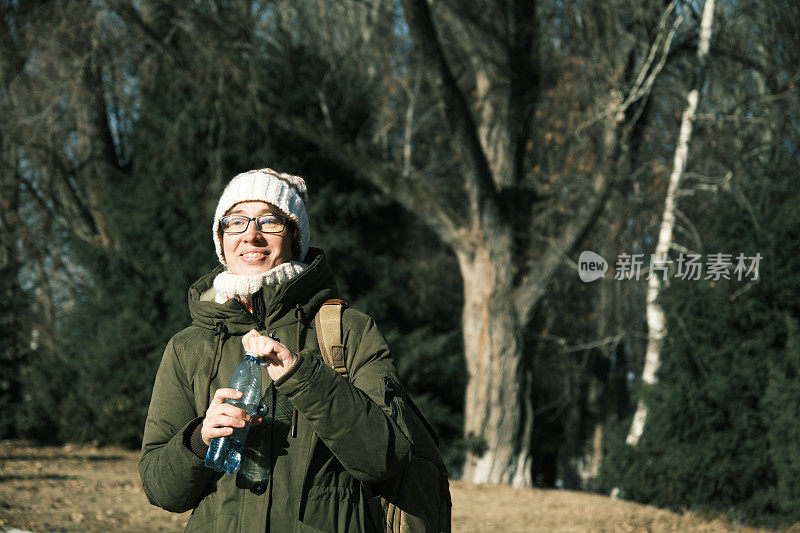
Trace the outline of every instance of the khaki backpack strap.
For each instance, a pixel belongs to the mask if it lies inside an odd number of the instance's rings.
[[[348,378],[348,372],[346,367],[344,347],[342,341],[342,316],[345,304],[341,299],[330,299],[322,304],[315,317],[315,326],[320,350],[326,363],[344,377]]]

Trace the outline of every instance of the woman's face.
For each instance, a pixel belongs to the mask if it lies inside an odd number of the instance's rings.
[[[292,236],[287,226],[279,234],[266,234],[259,231],[255,222],[251,220],[245,232],[237,234],[223,233],[222,238],[223,253],[230,272],[237,275],[251,275],[260,274],[269,270],[280,264],[291,260],[291,244]],[[247,217],[256,217],[268,214],[280,214],[269,204],[262,201],[248,201],[235,204],[225,215],[241,215]]]

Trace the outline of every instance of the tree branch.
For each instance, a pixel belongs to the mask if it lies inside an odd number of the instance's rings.
[[[124,21],[137,30],[144,39],[144,50],[145,56],[151,48],[170,60],[183,71],[190,73],[191,69],[187,59],[181,51],[174,46],[167,46],[171,34],[174,30],[174,25],[168,19],[164,25],[168,29],[159,31],[151,24],[144,20],[137,9],[128,0],[114,0],[110,5]]]
[[[646,60],[639,70],[636,78],[623,101],[616,103],[580,124],[575,129],[574,135],[581,135],[584,129],[610,115],[617,114],[624,114],[631,105],[640,100],[648,98],[657,78],[663,69],[670,55],[671,46],[683,17],[679,15],[668,28],[668,19],[675,9],[677,1],[673,0],[667,7],[661,16],[656,35],[650,47]],[[656,59],[660,51],[660,57]]]
[[[421,53],[424,67],[430,74],[443,103],[448,127],[454,138],[454,147],[468,167],[465,176],[470,208],[474,216],[482,212],[488,203],[497,209],[497,198],[488,161],[480,143],[474,121],[465,97],[458,87],[455,79],[448,65],[437,36],[429,8],[426,0],[404,0],[403,4],[409,28],[415,42]]]
[[[279,108],[260,102],[259,106],[268,119],[316,147],[327,157],[360,178],[376,187],[383,193],[400,203],[404,208],[418,216],[434,231],[441,240],[455,251],[467,251],[469,244],[465,236],[465,222],[455,212],[448,210],[435,194],[421,183],[412,179],[403,179],[401,172],[388,167],[378,160],[331,133],[322,131],[308,121]]]
[[[527,325],[530,320],[533,310],[545,292],[547,285],[561,264],[564,257],[569,256],[602,211],[607,199],[610,188],[611,176],[610,164],[606,163],[595,175],[582,203],[571,218],[569,223],[562,233],[553,241],[540,260],[533,264],[512,296],[513,303],[520,324]],[[606,121],[604,145],[608,160],[617,140],[618,121],[612,118]]]
[[[2,50],[2,60],[0,60],[0,75],[4,78],[3,83],[6,88],[10,85],[11,80],[17,76],[24,68],[27,58],[23,57],[16,42],[6,19],[9,15],[7,6],[4,3],[0,8],[0,50]],[[18,19],[15,23],[19,24]]]
[[[519,185],[524,177],[526,146],[529,139],[533,123],[533,113],[539,89],[539,78],[538,57],[534,57],[534,53],[538,53],[536,30],[535,2],[528,0],[514,0],[514,31],[510,54],[510,69],[511,86],[509,106],[509,127],[514,139],[514,146],[512,170],[512,183]]]

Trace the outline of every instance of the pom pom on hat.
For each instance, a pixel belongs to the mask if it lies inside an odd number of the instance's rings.
[[[310,231],[306,209],[307,197],[307,190],[305,182],[301,177],[285,173],[280,173],[268,168],[241,173],[233,178],[222,193],[215,212],[212,230],[217,256],[222,264],[226,265],[220,239],[219,228],[220,219],[236,204],[246,201],[264,201],[274,206],[296,224],[295,238],[299,240],[300,255],[297,260],[302,261],[307,254],[310,238]]]

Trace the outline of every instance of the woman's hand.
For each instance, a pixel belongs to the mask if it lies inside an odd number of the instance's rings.
[[[297,360],[297,356],[290,351],[287,347],[274,339],[263,335],[254,330],[250,330],[241,340],[245,350],[254,356],[263,358],[267,363],[267,372],[274,382],[290,370]]]
[[[227,399],[238,399],[242,397],[242,392],[229,388],[220,388],[216,392],[205,414],[201,431],[201,435],[205,444],[209,445],[213,438],[229,435],[233,433],[234,428],[243,428],[249,420],[252,427],[262,422],[262,418],[255,416],[251,418],[243,409],[223,402]]]

